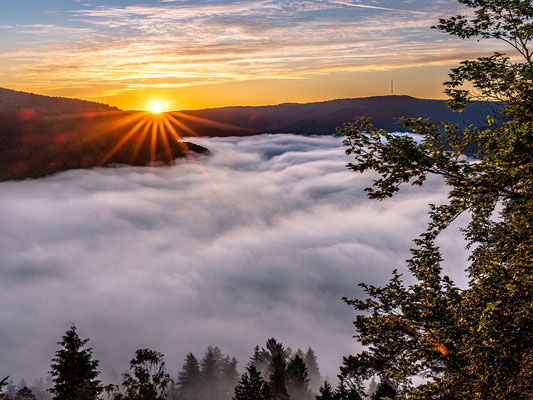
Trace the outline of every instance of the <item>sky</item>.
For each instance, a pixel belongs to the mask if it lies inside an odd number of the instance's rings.
[[[343,357],[361,349],[353,337],[354,311],[341,301],[341,297],[362,297],[358,283],[384,284],[395,267],[405,274],[412,241],[426,227],[428,203],[438,204],[446,199],[446,188],[439,178],[431,177],[422,188],[408,186],[392,199],[372,202],[362,190],[370,184],[373,175],[349,172],[341,138],[332,136],[260,135],[255,137],[194,139],[212,150],[213,156],[178,162],[172,167],[128,167],[73,170],[44,178],[0,183],[0,290],[1,296],[0,329],[0,377],[10,375],[16,384],[22,377],[31,385],[34,379],[45,375],[61,337],[74,321],[82,338],[89,338],[105,382],[117,383],[137,348],[147,347],[164,353],[169,372],[175,377],[187,352],[192,351],[200,358],[208,345],[218,345],[225,354],[236,356],[242,373],[255,345],[262,345],[272,336],[294,349],[312,347],[316,352],[323,377],[335,378]],[[444,271],[464,288],[467,252],[457,228],[460,220],[438,240],[445,260]]]
[[[189,109],[235,105],[258,105],[314,101],[391,94],[390,82],[394,80],[395,93],[425,98],[443,98],[443,83],[449,69],[461,60],[481,56],[500,49],[491,42],[462,41],[430,29],[438,19],[464,12],[454,0],[149,0],[142,1],[81,0],[2,0],[0,19],[0,86],[48,95],[74,97],[104,102],[125,109],[145,109],[155,100],[162,102],[168,110]]]

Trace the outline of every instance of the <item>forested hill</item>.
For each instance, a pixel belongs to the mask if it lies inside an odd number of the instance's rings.
[[[179,141],[170,135],[165,135],[165,140],[162,139],[161,117],[145,112],[128,112],[104,104],[69,98],[51,97],[5,89],[0,89],[0,181],[11,179],[38,178],[56,172],[73,169],[88,168],[115,164],[146,165],[155,162],[170,164],[176,158],[194,156],[193,153],[208,153],[207,149],[196,144]]]
[[[478,126],[486,124],[488,114],[493,115],[502,108],[498,104],[489,102],[475,102],[466,107],[462,113],[452,112],[443,100],[420,99],[408,96],[379,96],[365,98],[343,99],[303,104],[289,103],[271,106],[243,107],[227,107],[181,112],[191,115],[228,124],[263,133],[334,134],[337,127],[354,120],[355,117],[362,116],[371,118],[374,125],[379,128],[389,131],[400,131],[404,128],[396,122],[396,118],[403,117],[428,118],[439,124],[444,120],[464,127],[471,124]]]
[[[53,97],[3,88],[0,88],[0,111],[6,112],[11,109],[26,109],[30,110],[41,115],[58,114],[70,114],[91,112],[99,112],[117,110],[119,109],[105,104],[78,99],[59,97]]]
[[[193,152],[207,153],[207,149],[191,143],[182,144],[177,136],[246,136],[266,133],[334,134],[337,128],[359,116],[369,117],[377,127],[390,131],[404,130],[394,119],[402,116],[429,118],[438,123],[445,120],[463,126],[471,124],[485,125],[489,114],[494,115],[499,108],[495,103],[479,102],[470,105],[461,113],[453,113],[442,100],[424,100],[406,96],[390,96],[337,100],[304,104],[289,103],[272,106],[246,107],[232,107],[154,114],[143,111],[123,111],[108,105],[84,100],[45,96],[0,88],[0,180],[39,177],[58,171],[114,164],[147,165],[154,161],[170,163],[176,158],[189,156]]]

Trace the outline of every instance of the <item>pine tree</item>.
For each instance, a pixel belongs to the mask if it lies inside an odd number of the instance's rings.
[[[72,324],[70,328],[58,343],[62,348],[56,352],[52,362],[50,374],[53,378],[54,385],[49,391],[54,395],[53,400],[78,400],[81,391],[84,391],[84,398],[96,399],[102,390],[102,386],[97,378],[100,373],[97,369],[99,362],[92,358],[92,348],[84,348],[89,339],[82,340],[78,335],[75,324]]]
[[[263,388],[264,382],[260,374],[257,370],[255,366],[252,364],[247,367],[247,372],[242,375],[239,383],[235,388],[235,394],[232,400],[265,400]]]
[[[264,382],[262,386],[262,395],[264,400],[272,400],[272,396],[269,384],[267,383],[269,382]]]
[[[272,371],[269,377],[269,383],[270,387],[271,395],[273,399],[277,399],[281,395],[287,395],[286,382],[286,362],[283,353],[279,352],[272,356],[269,368]]]
[[[362,400],[367,397],[364,392],[363,387],[363,378],[359,376],[353,376],[349,378],[343,375],[339,375],[340,380],[336,392],[338,400]]]
[[[221,371],[221,384],[220,388],[224,398],[228,398],[228,396],[231,396],[239,379],[239,374],[237,370],[237,360],[235,357],[229,358],[231,357],[227,356],[222,360]]]
[[[23,384],[25,385],[18,385],[20,386],[16,393],[14,397],[14,400],[35,400],[36,398],[31,389],[27,387],[27,385]]]
[[[202,387],[199,395],[200,399],[209,400],[215,399],[220,390],[219,389],[221,381],[221,365],[222,353],[218,347],[208,346],[208,347],[201,362],[201,367]]]
[[[0,381],[0,400],[11,400],[11,397],[5,393],[4,392],[4,387],[8,385],[8,381],[9,377],[10,376],[6,377],[1,380]]]
[[[178,397],[182,400],[188,400],[193,398],[193,397],[200,388],[200,381],[201,377],[200,368],[198,360],[193,353],[189,353],[186,357],[181,371],[178,374],[177,384],[178,388]]]
[[[339,396],[329,383],[329,381],[325,380],[321,386],[320,385],[319,392],[320,394],[315,397],[316,400],[340,400]]]
[[[270,396],[274,400],[287,395],[286,383],[287,351],[283,346],[283,344],[279,342],[274,338],[269,338],[266,343],[266,349],[262,349],[267,355],[267,359],[270,361],[267,369],[268,373]]]
[[[114,384],[109,384],[103,387],[103,389],[106,395],[106,400],[110,400],[116,396],[119,392],[119,386]]]
[[[397,388],[390,380],[386,379],[382,379],[377,386],[376,391],[371,395],[371,400],[394,400],[399,393]]]
[[[17,388],[13,383],[13,381],[9,381],[6,386],[6,388],[4,392],[10,399],[13,399],[16,393],[17,389]]]
[[[308,371],[309,383],[309,388],[314,392],[318,392],[322,379],[319,369],[316,356],[312,348],[310,346],[305,354],[304,360]]]
[[[264,349],[260,349],[257,345],[254,349],[254,353],[250,359],[250,361],[262,375],[264,377],[268,376],[267,372],[270,360],[270,356],[268,352]]]
[[[311,398],[311,396],[308,387],[308,375],[307,368],[303,359],[299,355],[295,355],[295,357],[291,359],[287,366],[286,379],[288,393],[291,398],[297,400],[306,400]]]

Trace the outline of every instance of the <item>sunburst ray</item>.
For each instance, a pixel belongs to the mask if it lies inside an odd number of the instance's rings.
[[[129,139],[136,134],[141,127],[148,122],[148,117],[146,116],[139,121],[138,121],[136,125],[124,136],[122,138],[102,159],[98,164],[100,166],[104,164],[110,158],[121,148],[122,148]]]
[[[137,140],[138,140],[136,144],[135,148],[130,159],[130,164],[133,164],[147,135],[150,129],[154,122],[153,119],[148,119],[148,120],[140,136]]]
[[[181,118],[200,123],[202,123],[207,126],[208,125],[219,128],[228,129],[238,130],[242,131],[248,129],[243,127],[216,121],[200,117],[191,115],[179,111],[177,112],[170,112],[173,116]]]

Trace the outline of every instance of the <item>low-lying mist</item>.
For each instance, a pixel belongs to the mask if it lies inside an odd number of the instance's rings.
[[[338,137],[307,137],[291,135],[264,135],[245,138],[195,139],[213,152],[213,156],[178,162],[172,167],[128,167],[71,171],[42,179],[0,183],[0,378],[10,375],[16,382],[46,375],[59,338],[74,320],[82,337],[87,337],[107,381],[126,371],[136,348],[147,347],[164,353],[168,368],[174,377],[188,351],[201,355],[208,344],[219,346],[223,352],[237,357],[241,373],[255,346],[273,336],[294,349],[313,346],[323,375],[335,376],[343,356],[357,351],[358,346],[353,338],[353,312],[340,298],[360,295],[359,282],[384,283],[396,267],[403,271],[412,241],[426,226],[427,204],[444,201],[446,189],[438,179],[432,179],[422,188],[407,188],[394,198],[380,202],[368,200],[363,189],[370,184],[372,176],[356,174],[344,168],[349,160]],[[461,280],[466,256],[462,242],[450,231],[442,241],[450,274]]]

